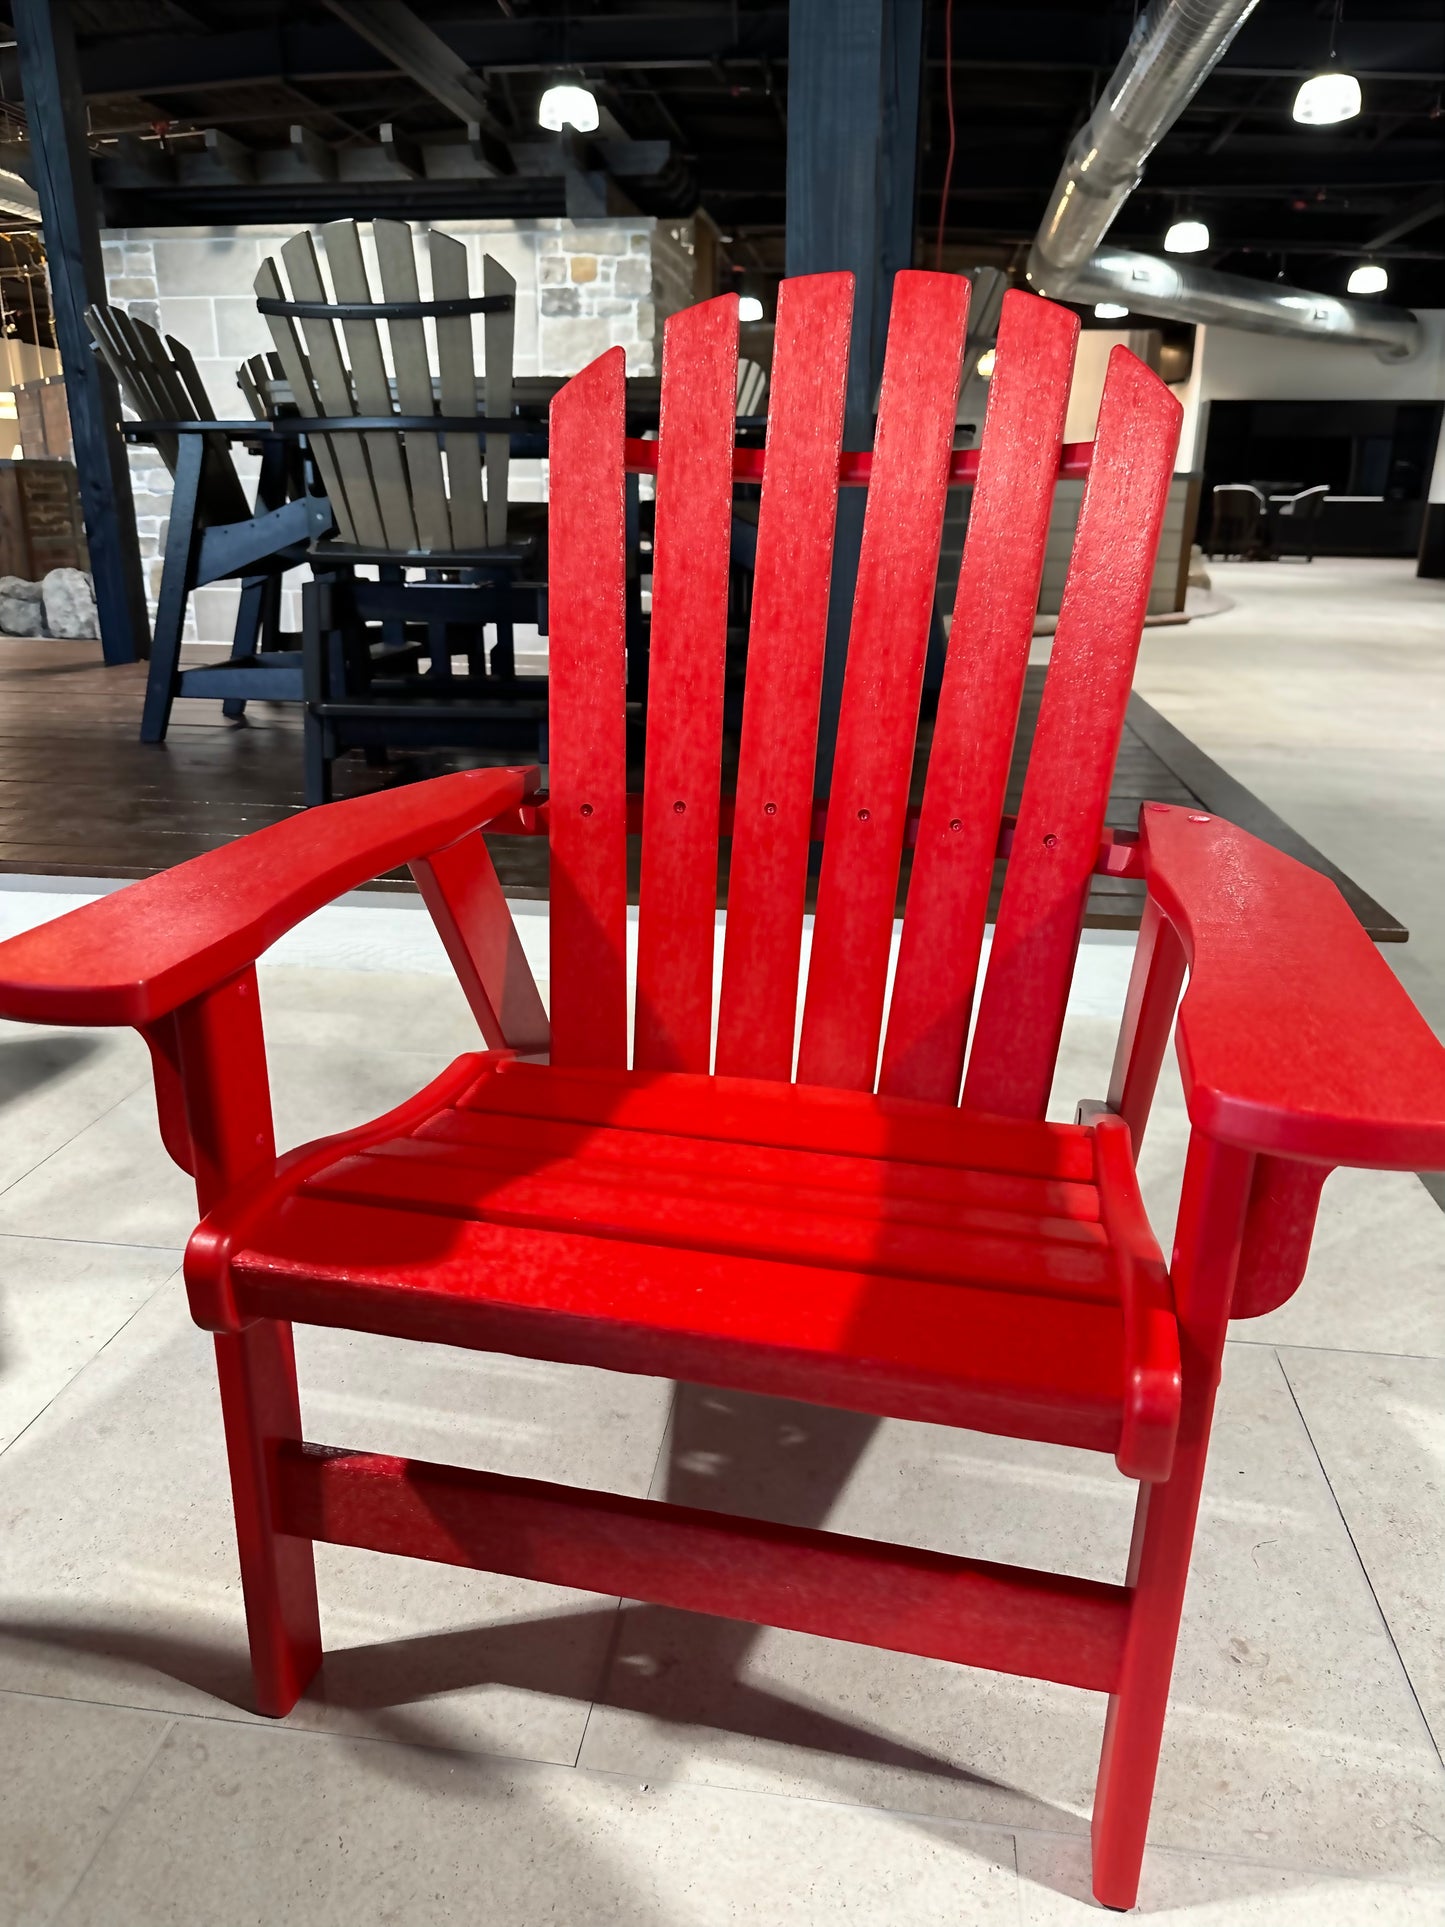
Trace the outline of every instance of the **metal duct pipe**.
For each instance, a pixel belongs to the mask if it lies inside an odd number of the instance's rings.
[[[1098,250],[1113,221],[1141,178],[1144,163],[1228,47],[1258,0],[1154,0],[1137,23],[1127,48],[1090,120],[1073,141],[1030,252],[1027,279],[1039,293],[1072,300],[1116,300],[1134,310],[1197,322],[1216,322],[1270,334],[1353,340],[1372,347],[1385,359],[1403,359],[1419,349],[1420,324],[1410,311],[1327,296],[1280,284],[1265,284],[1122,249]]]
[[[8,169],[0,168],[0,216],[24,219],[39,223],[41,218],[38,196],[29,183]]]
[[[1354,341],[1373,347],[1383,360],[1404,360],[1419,350],[1421,323],[1411,311],[1366,303],[1196,267],[1177,260],[1106,246],[1070,277],[1068,298],[1081,301],[1116,301],[1134,311],[1199,323],[1214,323],[1273,335]]]

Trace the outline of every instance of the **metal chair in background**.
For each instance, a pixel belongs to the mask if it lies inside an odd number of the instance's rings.
[[[1247,560],[1261,560],[1266,552],[1267,505],[1261,492],[1251,484],[1222,484],[1213,488],[1211,498],[1211,524],[1205,552],[1210,559],[1236,557]]]
[[[1275,497],[1270,505],[1274,512],[1275,554],[1285,554],[1284,542],[1291,540],[1290,554],[1301,553],[1305,562],[1312,562],[1324,507],[1329,491],[1329,484],[1318,484],[1281,499]],[[1288,522],[1287,530],[1282,524]]]

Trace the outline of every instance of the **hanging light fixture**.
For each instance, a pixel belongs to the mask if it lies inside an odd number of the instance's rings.
[[[760,298],[754,295],[745,294],[739,297],[738,317],[741,324],[761,322],[764,318],[764,307]]]
[[[1335,67],[1337,35],[1342,13],[1342,0],[1336,0],[1331,26],[1326,69],[1306,79],[1297,91],[1292,110],[1294,120],[1301,124],[1318,126],[1333,125],[1358,116],[1362,107],[1362,96],[1359,81],[1354,75]]]
[[[1094,316],[1099,319],[1112,320],[1127,318],[1130,312],[1127,307],[1116,303],[1102,302],[1094,305]]]
[[[1362,104],[1361,88],[1358,79],[1351,74],[1337,71],[1324,71],[1305,80],[1297,92],[1292,111],[1295,122],[1315,126],[1336,124],[1360,115]]]
[[[1347,291],[1353,295],[1369,295],[1385,293],[1389,284],[1388,273],[1384,266],[1374,263],[1365,263],[1355,267],[1348,276]]]
[[[1207,249],[1210,244],[1210,234],[1207,224],[1200,220],[1188,218],[1174,221],[1168,229],[1164,238],[1164,250],[1173,253],[1195,253]]]
[[[576,82],[558,82],[548,87],[541,96],[538,109],[538,124],[548,131],[559,131],[569,126],[584,134],[596,131],[599,125],[599,113],[596,98],[588,88]]]

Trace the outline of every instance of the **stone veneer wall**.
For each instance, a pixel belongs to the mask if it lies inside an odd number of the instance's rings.
[[[482,256],[491,252],[517,281],[515,367],[518,374],[573,374],[613,344],[625,347],[628,373],[655,374],[660,366],[662,324],[667,316],[693,301],[693,224],[636,215],[597,221],[446,221],[444,231],[466,243],[474,288],[480,289]],[[271,347],[268,329],[257,313],[252,283],[262,259],[275,253],[297,229],[296,225],[115,230],[102,234],[108,298],[190,347],[219,418],[239,418],[245,413],[234,376],[242,359]],[[159,590],[172,480],[149,449],[132,449],[130,471],[152,615]],[[229,584],[196,591],[187,624],[187,640],[227,644],[232,638],[238,589]],[[518,464],[515,485],[518,496],[545,491],[544,464]],[[289,626],[300,622],[291,592],[285,617]],[[377,284],[369,234],[363,229],[365,255]],[[238,467],[249,482],[255,466],[238,454]],[[482,320],[474,321],[480,368]]]

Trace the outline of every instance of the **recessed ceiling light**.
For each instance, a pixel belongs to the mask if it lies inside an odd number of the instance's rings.
[[[595,97],[586,87],[573,83],[550,85],[541,96],[538,109],[539,126],[550,131],[559,131],[569,126],[582,133],[594,132],[599,126],[599,113]]]
[[[1163,244],[1166,251],[1176,253],[1192,253],[1206,250],[1210,244],[1209,228],[1202,220],[1185,219],[1174,222],[1167,231]]]
[[[739,300],[738,315],[741,323],[760,323],[764,318],[764,307],[761,299],[753,295],[742,295]]]
[[[1362,104],[1361,88],[1358,79],[1352,74],[1331,70],[1306,79],[1297,92],[1292,110],[1294,121],[1309,125],[1332,125],[1360,115]]]
[[[1108,302],[1095,304],[1093,312],[1097,319],[1120,319],[1128,317],[1130,310],[1125,306]]]
[[[1355,267],[1348,277],[1347,290],[1350,294],[1372,295],[1385,292],[1389,282],[1387,270],[1379,264],[1367,263]]]

